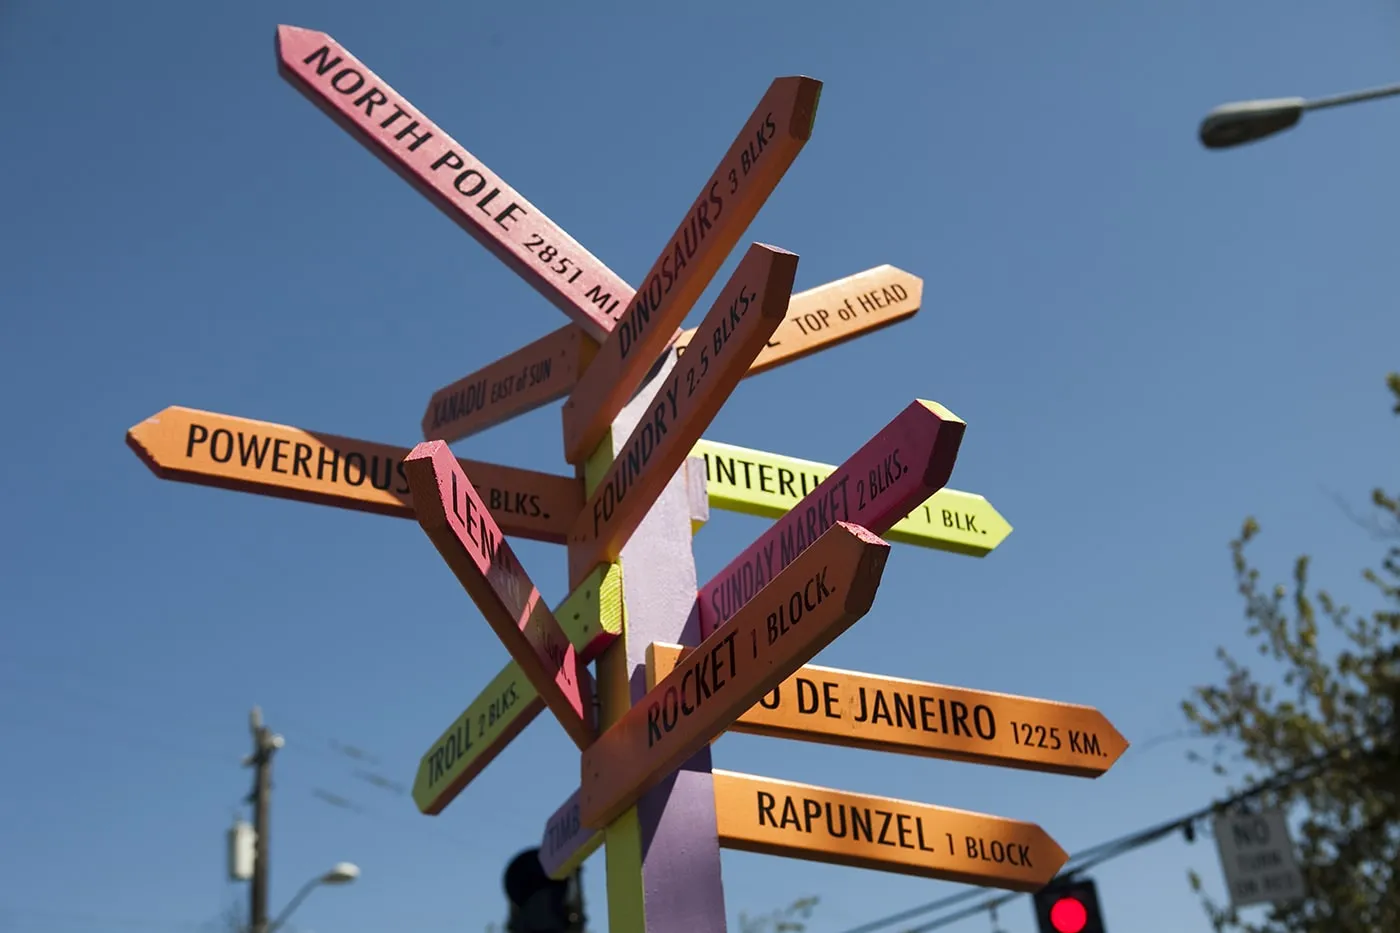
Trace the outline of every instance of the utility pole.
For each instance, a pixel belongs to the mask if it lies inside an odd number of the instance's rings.
[[[253,753],[244,759],[244,766],[255,768],[253,789],[248,798],[254,809],[255,850],[251,885],[250,922],[250,933],[267,933],[269,827],[270,819],[271,765],[273,754],[284,745],[283,737],[274,733],[264,725],[260,708],[255,706],[250,713],[249,722],[253,740]]]

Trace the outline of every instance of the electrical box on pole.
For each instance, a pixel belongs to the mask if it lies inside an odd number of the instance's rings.
[[[249,881],[253,876],[255,853],[256,832],[250,824],[242,820],[237,820],[227,833],[227,862],[229,879],[235,881]]]

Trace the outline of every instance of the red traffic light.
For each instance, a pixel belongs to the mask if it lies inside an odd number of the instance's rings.
[[[1082,933],[1087,923],[1088,913],[1084,905],[1076,898],[1072,896],[1065,896],[1057,900],[1050,908],[1049,918],[1055,933]]]
[[[1039,933],[1106,933],[1094,882],[1087,878],[1058,880],[1035,894],[1034,905]]]

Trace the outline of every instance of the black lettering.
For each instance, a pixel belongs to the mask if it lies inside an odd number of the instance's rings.
[[[774,796],[769,791],[757,791],[758,821],[760,826],[767,825],[778,826],[777,822],[773,817],[773,809],[776,803]]]
[[[334,59],[328,59],[330,51],[329,46],[324,46],[303,60],[303,64],[311,64],[319,59],[319,63],[315,67],[318,76],[323,76],[343,60],[338,54]]]
[[[284,449],[289,443],[286,439],[278,438],[273,445],[273,457],[271,465],[272,472],[286,473],[286,470],[279,468],[279,462],[286,457]]]
[[[202,425],[191,423],[187,441],[186,457],[191,459],[194,447],[207,441],[209,434],[208,429]]]
[[[659,704],[653,702],[648,709],[647,720],[648,744],[649,748],[655,745],[662,737],[661,731],[659,723],[660,717],[660,711]]]
[[[356,69],[346,67],[333,76],[330,83],[334,89],[343,94],[352,94],[356,92],[364,85],[365,79]],[[354,84],[348,87],[341,87],[341,79],[348,75],[353,76]]]
[[[310,445],[300,442],[296,442],[294,451],[292,475],[303,475],[310,479],[311,475],[309,462],[312,450]]]
[[[366,116],[370,116],[375,106],[388,104],[388,98],[379,88],[372,88],[353,102],[355,107],[363,107]]]
[[[221,428],[213,430],[209,444],[210,456],[215,462],[226,463],[232,458],[234,447],[233,435],[226,429]],[[225,452],[221,457],[218,451],[221,437],[225,444]]]

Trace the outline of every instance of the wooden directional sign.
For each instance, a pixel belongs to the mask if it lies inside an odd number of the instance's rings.
[[[558,623],[529,578],[445,442],[433,441],[418,444],[405,460],[405,470],[414,493],[415,509],[421,526],[565,730],[580,748],[587,748],[594,738],[591,678]]]
[[[540,845],[540,862],[547,875],[556,879],[568,877],[603,842],[603,833],[583,826],[581,820],[581,791],[576,791],[547,819]]]
[[[599,341],[613,329],[616,312],[632,293],[626,284],[534,206],[331,37],[319,32],[282,24],[277,33],[279,72],[297,89],[567,315]]]
[[[410,487],[403,463],[408,449],[287,426],[172,405],[128,430],[127,444],[157,476],[166,479],[407,518],[415,517]],[[463,459],[461,468],[470,471],[495,523],[508,535],[562,544],[583,505],[582,483],[572,478]]]
[[[600,562],[612,561],[675,473],[781,320],[787,305],[799,258],[793,253],[754,243],[698,329],[704,344],[680,360],[657,392],[652,410],[642,417],[578,517],[568,540],[571,579],[578,579]]]
[[[565,458],[572,463],[582,463],[602,439],[608,427],[635,391],[759,210],[810,137],[822,83],[807,77],[776,78],[700,193],[607,338],[565,404],[563,414]]]
[[[919,311],[922,293],[922,279],[890,265],[885,265],[805,291],[793,294],[783,322],[749,369],[747,375],[751,376],[881,329],[908,318]],[[682,349],[688,346],[697,331],[686,330],[676,345]]]
[[[727,566],[700,589],[700,621],[702,638],[713,632],[761,588],[836,521],[857,523],[880,535],[947,482],[955,462],[966,424],[938,403],[917,399]]]
[[[454,442],[566,396],[593,357],[598,345],[576,325],[569,325],[435,392],[422,419],[423,438]],[[792,295],[784,320],[745,374],[746,378],[907,319],[919,311],[923,280],[888,264]],[[683,350],[690,343],[698,329],[679,330],[674,345]]]
[[[703,457],[706,466],[708,498],[712,507],[769,518],[783,517],[837,469],[830,465],[702,439],[692,450],[692,456]],[[983,496],[945,488],[938,491],[881,535],[885,540],[978,557],[987,555],[1008,537],[1013,528]]]
[[[627,810],[645,793],[728,727],[753,704],[870,610],[888,555],[888,544],[855,524],[837,523],[775,577],[771,583],[695,649],[693,659],[659,683],[583,752],[581,774],[581,822],[588,828],[602,828]]]
[[[513,659],[439,738],[421,759],[413,787],[413,797],[421,812],[432,816],[442,811],[544,708],[543,699]],[[621,565],[602,565],[556,607],[553,614],[578,653],[581,662],[587,662],[620,635],[622,624]]]
[[[1107,771],[1129,747],[1126,740],[1099,711],[1091,707],[806,665],[757,702],[734,723],[731,731],[919,756],[1095,778]],[[653,644],[647,678],[654,684],[670,674],[690,650],[679,645]]]
[[[1026,892],[1035,892],[1051,880],[1068,859],[1068,855],[1039,825],[989,815],[716,770],[713,774],[720,845],[727,848]]]
[[[437,439],[453,442],[567,395],[599,346],[577,325],[568,325],[437,391],[431,398],[421,424],[424,439]]]
[[[542,699],[516,662],[511,661],[491,682],[421,759],[412,790],[413,799],[421,812],[431,815],[439,814],[545,707]]]

